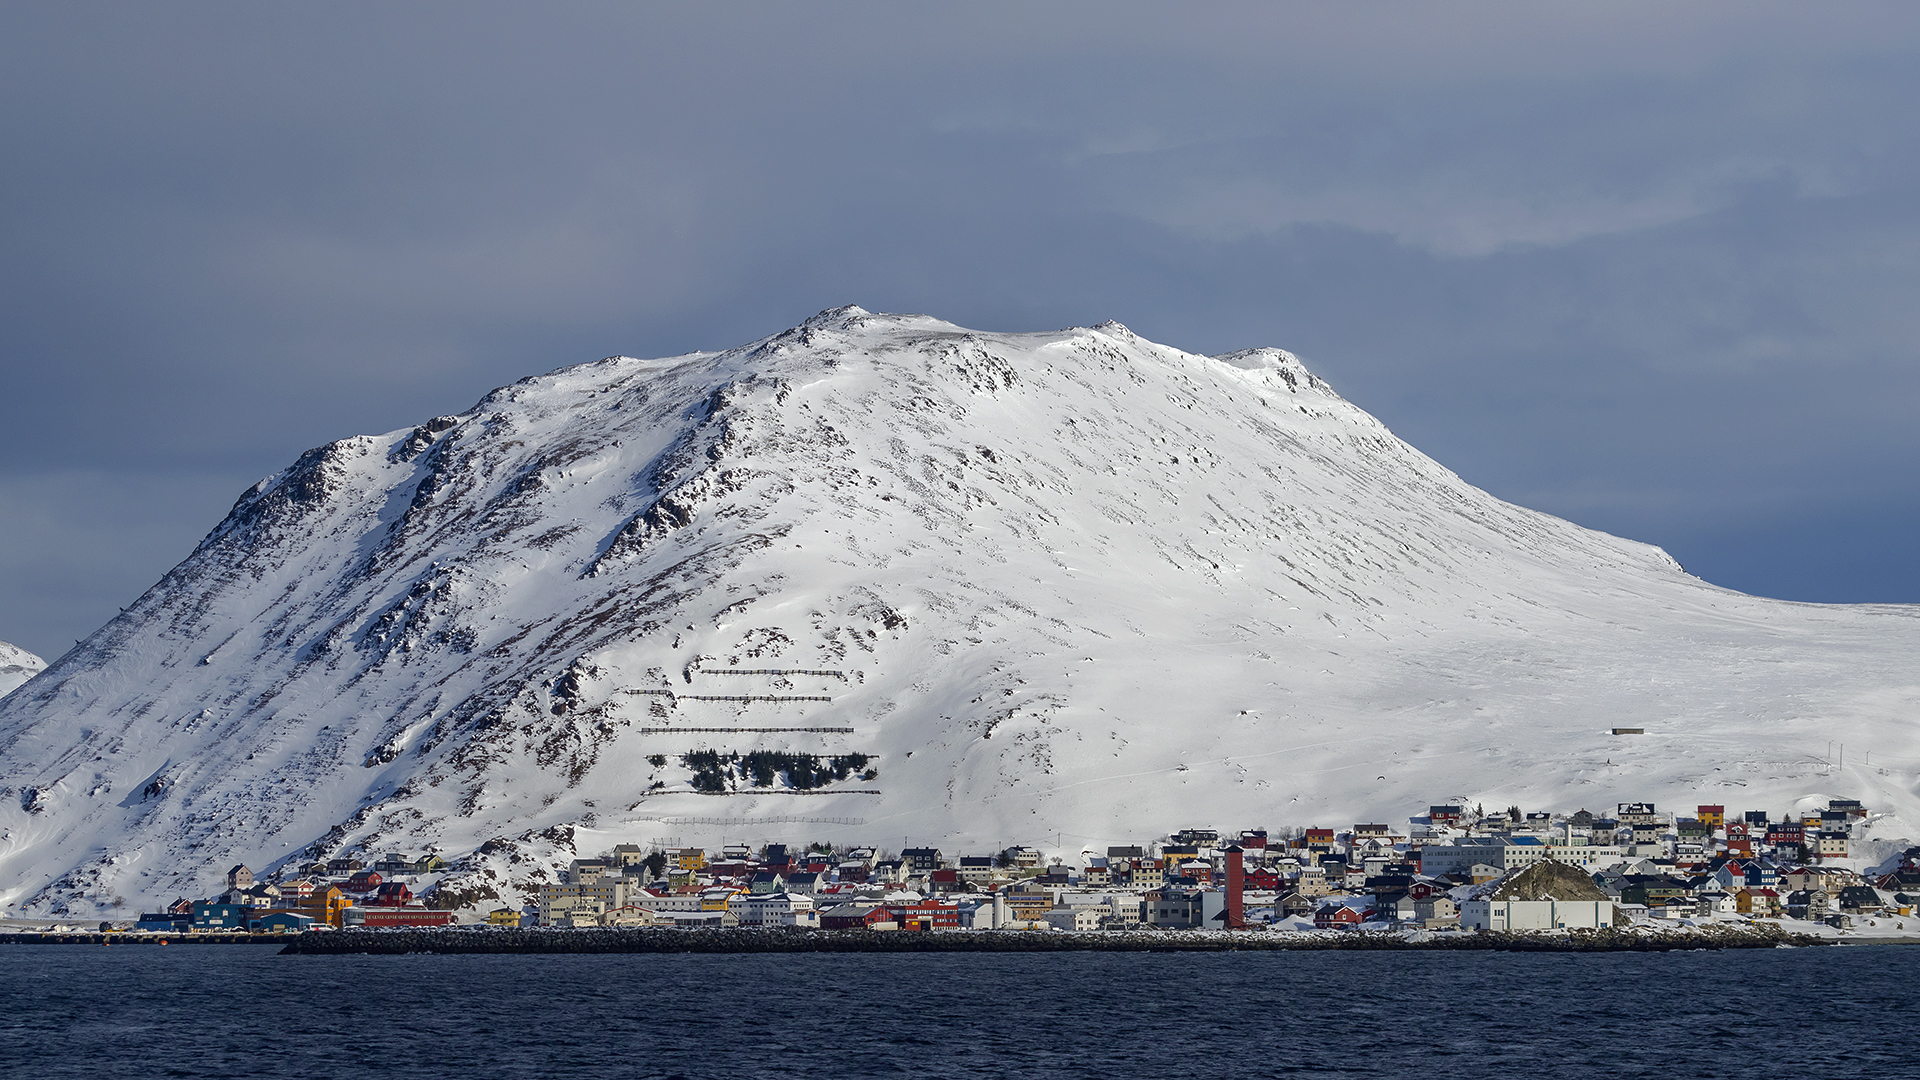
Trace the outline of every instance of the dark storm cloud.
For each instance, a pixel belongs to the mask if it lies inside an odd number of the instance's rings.
[[[496,383],[614,352],[651,355],[740,344],[835,303],[927,312],[984,329],[1035,329],[1118,318],[1152,339],[1209,353],[1261,343],[1289,347],[1423,450],[1507,498],[1666,546],[1699,574],[1736,588],[1812,600],[1920,600],[1908,539],[1919,516],[1915,291],[1920,284],[1920,159],[1910,118],[1918,16],[1905,5],[1498,5],[716,5],[703,7],[411,5],[11,5],[0,16],[0,251],[0,637],[51,654],[96,625],[187,552],[241,488],[314,444],[463,408]]]

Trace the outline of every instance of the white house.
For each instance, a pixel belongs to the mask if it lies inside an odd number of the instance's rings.
[[[1591,871],[1613,866],[1625,860],[1628,856],[1627,850],[1617,845],[1571,844],[1550,844],[1550,858]]]
[[[1082,932],[1099,930],[1108,911],[1101,907],[1055,908],[1044,913],[1043,918],[1049,927],[1061,930]]]
[[[1467,900],[1461,906],[1459,920],[1464,929],[1511,930],[1588,929],[1614,925],[1614,904],[1609,901],[1500,900]]]
[[[1423,874],[1435,876],[1465,872],[1476,864],[1487,864],[1505,871],[1534,864],[1549,856],[1552,849],[1537,836],[1483,838],[1447,845],[1427,845],[1420,849],[1420,869]]]
[[[1737,913],[1737,898],[1731,891],[1700,892],[1696,897],[1696,905],[1702,912],[1716,916],[1731,915]]]
[[[793,926],[814,928],[818,926],[818,914],[811,897],[782,892],[769,894],[745,894],[735,895],[727,901],[727,909],[732,912],[742,926]]]

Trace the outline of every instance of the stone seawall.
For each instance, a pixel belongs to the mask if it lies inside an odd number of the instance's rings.
[[[1216,952],[1220,951],[1345,950],[1587,952],[1796,947],[1830,944],[1828,940],[1770,928],[1702,928],[1683,931],[1642,931],[1618,929],[1556,933],[1527,932],[1302,934],[1275,932],[1226,933],[1178,931],[1071,933],[1020,931],[954,931],[904,932],[755,929],[410,929],[309,932],[291,941],[283,954],[518,953],[836,953],[859,952]]]

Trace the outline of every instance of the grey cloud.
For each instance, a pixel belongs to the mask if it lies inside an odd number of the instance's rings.
[[[1920,599],[1920,577],[1887,541],[1916,516],[1914,317],[1920,171],[1909,118],[1919,15],[1906,5],[1459,5],[741,5],[696,9],[603,5],[59,5],[0,12],[0,140],[0,249],[0,493],[39,524],[0,532],[0,638],[56,653],[183,554],[244,486],[322,441],[463,408],[494,384],[613,352],[655,355],[738,344],[837,303],[931,312],[962,323],[1015,330],[1119,319],[1151,338],[1205,352],[1269,343],[1291,348],[1422,449],[1503,496],[1671,547],[1693,569],[1735,587],[1815,599]],[[115,569],[83,589],[49,551],[97,553]],[[101,496],[140,506],[139,527],[107,528],[91,506]],[[1800,559],[1815,535],[1859,558]]]

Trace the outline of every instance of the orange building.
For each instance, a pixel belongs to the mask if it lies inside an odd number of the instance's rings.
[[[329,885],[318,886],[293,909],[297,913],[313,918],[316,924],[324,924],[338,928],[342,926],[343,912],[352,905],[352,900],[337,887]]]

